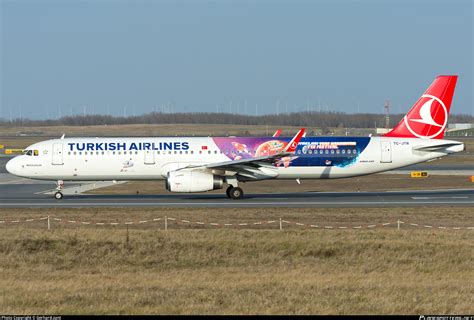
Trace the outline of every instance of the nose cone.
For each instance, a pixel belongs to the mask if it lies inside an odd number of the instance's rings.
[[[19,168],[18,159],[14,158],[10,160],[9,160],[6,165],[6,169],[9,173],[14,175],[18,175],[19,171]]]

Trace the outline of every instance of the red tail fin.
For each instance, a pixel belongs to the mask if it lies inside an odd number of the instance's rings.
[[[442,139],[446,127],[451,104],[457,80],[457,75],[450,76],[438,76],[405,116],[394,129],[385,135],[387,137],[414,137],[432,139]]]

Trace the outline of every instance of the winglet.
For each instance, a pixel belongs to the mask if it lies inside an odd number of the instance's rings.
[[[282,131],[281,129],[278,129],[273,135],[272,137],[276,137],[280,136],[280,135]]]
[[[303,136],[305,132],[305,128],[301,128],[298,132],[288,144],[283,152],[294,153],[297,147],[300,140]]]

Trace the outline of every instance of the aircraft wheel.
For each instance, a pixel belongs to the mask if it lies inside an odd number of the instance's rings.
[[[237,200],[242,199],[243,195],[243,190],[241,188],[237,187],[232,187],[229,193],[231,199]]]
[[[226,190],[226,194],[228,198],[231,198],[230,192],[233,187],[232,185],[229,185]]]
[[[54,195],[54,198],[57,200],[61,200],[63,198],[63,194],[62,193],[58,191],[58,193],[57,191]]]

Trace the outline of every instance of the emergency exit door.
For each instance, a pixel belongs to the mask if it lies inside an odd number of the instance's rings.
[[[389,141],[382,141],[381,144],[381,163],[391,163],[392,161],[392,155],[391,142]]]
[[[144,163],[147,164],[152,165],[150,164],[155,164],[155,152],[152,150],[145,150],[144,153],[145,154]]]
[[[63,165],[63,144],[61,143],[57,143],[53,144],[52,160],[52,164],[55,165]]]

